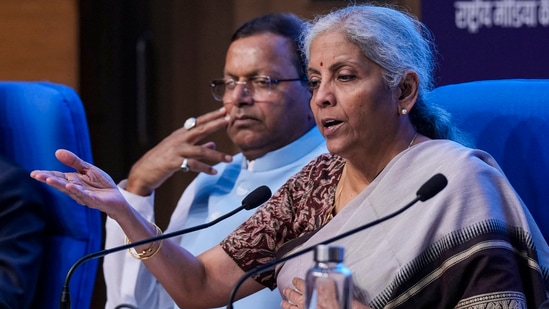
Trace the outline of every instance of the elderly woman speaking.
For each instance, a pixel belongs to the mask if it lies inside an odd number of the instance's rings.
[[[433,44],[426,28],[413,17],[391,8],[368,5],[354,5],[333,12],[315,20],[302,41],[307,54],[309,86],[312,93],[311,107],[330,152],[315,159],[289,180],[247,221],[215,247],[196,258],[169,240],[157,244],[138,246],[138,252],[153,251],[144,263],[182,308],[205,308],[225,304],[233,286],[245,273],[297,250],[308,247],[394,212],[414,198],[418,188],[434,174],[443,173],[449,184],[436,196],[387,221],[336,242],[345,247],[345,262],[353,272],[354,288],[354,308],[481,308],[490,307],[537,308],[547,298],[549,283],[549,249],[534,221],[492,157],[487,153],[463,146],[446,113],[425,101],[424,96],[432,88]],[[75,174],[35,170],[31,176],[68,194],[80,203],[103,211],[120,224],[131,242],[155,236],[156,228],[131,209],[108,175],[67,151],[61,150],[55,153],[61,162],[76,169]],[[282,308],[304,308],[304,274],[313,262],[312,255],[303,255],[298,258],[289,260],[279,269],[265,272],[245,281],[236,296],[243,297],[265,287],[278,287],[285,297]]]

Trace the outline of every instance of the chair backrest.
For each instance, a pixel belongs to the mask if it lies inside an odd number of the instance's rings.
[[[427,97],[427,101],[437,103],[451,113],[458,126],[468,134],[475,147],[486,151],[494,157],[515,189],[524,201],[547,241],[549,242],[549,79],[506,79],[468,82],[438,87]]]
[[[62,148],[68,149],[88,161],[93,160],[85,111],[78,95],[70,88],[63,85],[46,82],[13,82],[5,81],[0,83],[0,152],[11,158],[29,171],[39,169],[70,171],[67,167],[58,162],[54,155],[55,150]],[[75,261],[87,254],[101,249],[102,235],[101,215],[98,211],[81,206],[65,195],[45,185],[48,192],[47,211],[46,243],[44,259],[36,293],[33,303],[33,308],[58,308],[62,289],[67,272]],[[82,264],[74,273],[69,284],[73,308],[90,308],[97,269],[97,260]]]

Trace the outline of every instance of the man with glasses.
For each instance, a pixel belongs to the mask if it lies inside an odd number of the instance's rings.
[[[291,176],[319,154],[327,152],[323,138],[319,133],[309,106],[310,94],[307,88],[306,65],[301,57],[298,40],[305,24],[293,14],[270,14],[249,21],[240,27],[233,35],[226,57],[223,78],[214,80],[210,84],[214,98],[224,105],[220,109],[186,121],[183,127],[175,131],[147,153],[134,164],[127,179],[118,184],[131,205],[147,219],[154,221],[153,191],[177,171],[200,173],[184,191],[172,216],[166,232],[174,231],[211,221],[239,206],[246,195],[261,185],[267,185],[274,192]],[[107,287],[107,308],[174,308],[174,303],[141,262],[127,253],[105,256],[104,270]],[[207,229],[181,236],[178,240],[184,248],[196,255],[217,244],[230,232],[253,213],[243,211]],[[236,308],[280,308],[281,298],[277,291],[264,290],[234,304]],[[226,127],[227,134],[242,152],[233,156],[216,151],[213,143],[195,144],[212,133]],[[108,217],[106,227],[107,233],[106,248],[124,244],[124,235],[116,222]]]

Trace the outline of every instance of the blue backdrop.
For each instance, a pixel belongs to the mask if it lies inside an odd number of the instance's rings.
[[[422,20],[433,32],[438,49],[438,66],[436,76],[436,86],[482,79],[522,78],[549,78],[549,0],[422,0]]]

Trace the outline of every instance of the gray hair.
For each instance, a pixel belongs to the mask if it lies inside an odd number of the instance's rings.
[[[413,70],[418,74],[420,81],[420,92],[431,89],[433,84],[432,79],[432,73],[434,69],[433,53],[434,47],[431,34],[424,25],[412,16],[388,7],[368,5],[352,5],[315,19],[310,30],[304,34],[302,41],[307,62],[310,58],[310,44],[319,35],[335,29],[344,33],[349,41],[357,45],[367,57],[379,65],[384,69],[384,78],[387,85],[392,88],[398,86],[406,70]]]
[[[306,32],[302,35],[301,44],[307,63],[310,59],[310,49],[312,41],[321,34],[331,31],[336,30],[344,34],[349,41],[359,47],[365,56],[380,66],[383,70],[383,76],[385,84],[392,89],[399,86],[407,70],[413,70],[419,77],[418,101],[410,113],[410,119],[417,131],[431,138],[448,138],[456,140],[460,139],[451,124],[449,113],[436,106],[428,106],[424,100],[425,94],[431,91],[434,84],[433,79],[435,46],[431,32],[416,18],[407,13],[388,7],[364,4],[362,5],[352,5],[332,12],[320,17],[315,18]]]

